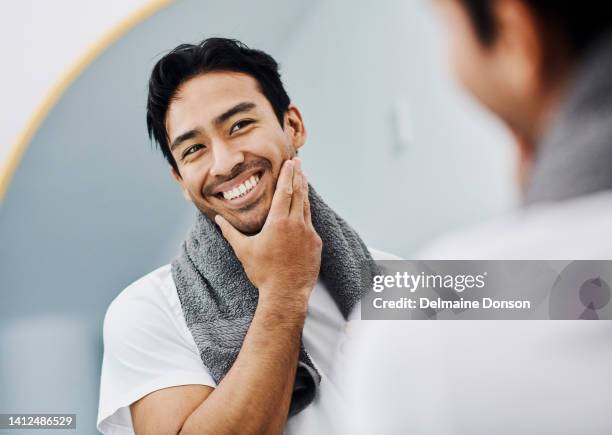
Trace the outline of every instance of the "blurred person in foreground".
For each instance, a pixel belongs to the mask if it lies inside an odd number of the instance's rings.
[[[344,330],[345,320],[360,297],[359,286],[364,262],[383,255],[369,251],[356,232],[316,194],[307,181],[296,152],[306,143],[306,129],[299,109],[292,104],[283,86],[276,61],[268,54],[227,38],[210,38],[198,44],[182,44],[161,58],[151,73],[147,106],[147,123],[150,136],[158,143],[185,198],[195,205],[195,222],[176,259],[134,282],[119,294],[108,309],[104,323],[104,355],[101,378],[98,429],[105,434],[334,434],[340,400],[332,358]]]
[[[421,251],[414,259],[471,259],[612,260],[612,54],[612,11],[605,2],[540,0],[434,0],[447,31],[453,68],[463,86],[504,121],[517,139],[520,181],[524,196],[523,205],[508,216],[443,239]],[[612,434],[612,326],[610,321],[559,321],[355,321],[347,351],[349,361],[346,388],[355,408],[349,416],[352,434]]]

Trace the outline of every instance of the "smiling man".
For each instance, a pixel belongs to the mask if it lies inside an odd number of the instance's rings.
[[[345,320],[359,298],[364,261],[373,258],[357,234],[321,200],[307,182],[296,153],[306,143],[306,132],[300,112],[291,102],[282,85],[276,62],[268,55],[231,39],[213,38],[196,45],[180,45],[157,62],[150,77],[147,111],[148,134],[158,143],[183,194],[197,209],[195,223],[176,259],[129,285],[110,305],[104,323],[104,353],[97,429],[106,434],[279,434],[334,434],[338,405],[343,402],[335,386],[333,356],[343,336]]]

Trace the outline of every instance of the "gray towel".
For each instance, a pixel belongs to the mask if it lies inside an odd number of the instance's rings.
[[[549,130],[538,146],[533,173],[526,197],[526,204],[570,199],[612,188],[612,30],[590,48],[581,60],[574,75],[574,81],[562,106],[556,114]]]
[[[218,226],[199,211],[195,225],[182,245],[180,255],[172,262],[171,269],[186,322],[199,350],[201,359],[217,383],[221,381],[236,360],[257,305],[259,292],[250,282],[232,248],[222,235]],[[355,231],[322,201],[311,186],[309,193],[313,226],[323,241],[320,276],[345,319],[359,300],[365,287],[362,283],[371,281],[369,275],[374,265],[368,249]],[[297,414],[312,402],[317,393],[320,376],[301,342],[300,355],[290,408],[289,415]]]

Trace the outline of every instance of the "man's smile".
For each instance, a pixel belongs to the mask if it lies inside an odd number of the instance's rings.
[[[251,205],[259,200],[263,193],[265,183],[261,181],[267,178],[268,171],[259,167],[247,170],[232,179],[217,186],[213,191],[211,195],[217,200],[222,202],[225,208],[239,209]]]
[[[224,199],[229,200],[233,200],[240,197],[244,196],[254,188],[255,188],[261,178],[256,174],[250,177],[245,181],[239,185],[222,193]]]

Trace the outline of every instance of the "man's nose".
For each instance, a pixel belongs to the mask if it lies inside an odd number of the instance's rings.
[[[210,174],[213,176],[221,176],[230,174],[232,169],[238,164],[242,163],[244,160],[244,155],[241,150],[231,147],[224,143],[213,144],[212,150],[213,154],[213,164],[210,170]]]

